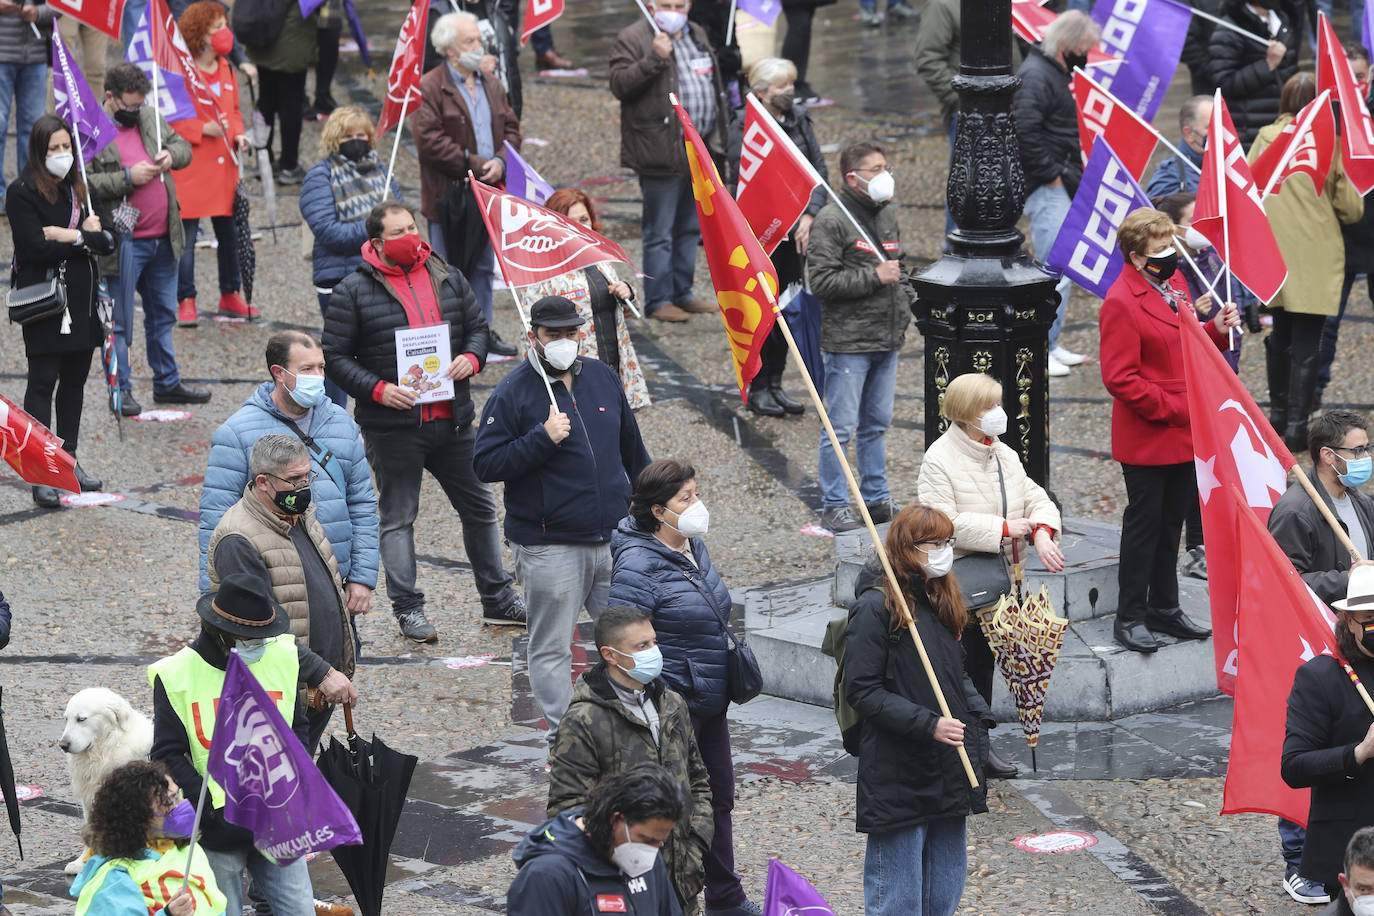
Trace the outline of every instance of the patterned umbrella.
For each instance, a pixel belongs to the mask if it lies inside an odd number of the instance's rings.
[[[978,613],[979,621],[1014,701],[1032,756],[1033,769],[1038,769],[1036,751],[1046,696],[1052,672],[1062,648],[1067,619],[1056,615],[1045,587],[1028,599],[1023,597],[1022,572],[1017,543],[1013,540],[1015,595],[1005,595],[996,606],[981,609]]]
[[[105,335],[101,350],[102,364],[107,382],[109,407],[116,420],[119,441],[123,441],[122,418],[122,392],[119,385],[117,354],[115,348],[113,313],[113,299],[109,292],[107,279],[101,278],[98,285],[97,294],[98,314],[105,328]]]
[[[242,288],[245,300],[251,304],[253,300],[253,290],[256,267],[256,254],[250,218],[251,208],[244,182],[241,180],[237,183],[233,205],[233,215],[238,261],[241,277]]]

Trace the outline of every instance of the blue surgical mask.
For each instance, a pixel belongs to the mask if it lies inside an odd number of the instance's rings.
[[[633,659],[635,667],[629,669],[619,666],[624,671],[637,681],[646,685],[660,675],[662,670],[662,654],[659,647],[655,645],[647,649],[632,653],[626,653],[612,647],[612,651],[620,655],[624,655]]]
[[[295,377],[295,388],[288,391],[291,398],[299,405],[304,408],[309,409],[319,405],[325,398],[325,380],[324,376],[291,373],[290,370],[284,370]]]
[[[188,838],[192,836],[195,816],[195,807],[187,799],[183,799],[164,816],[161,831],[164,836],[172,838]]]
[[[248,665],[252,665],[264,657],[267,646],[267,639],[239,639],[236,648],[242,660]]]
[[[1374,467],[1374,458],[1369,457],[1346,459],[1346,473],[1338,475],[1338,480],[1346,487],[1358,487],[1369,481],[1371,476],[1371,471]]]

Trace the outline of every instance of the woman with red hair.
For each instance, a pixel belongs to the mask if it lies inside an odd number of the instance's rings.
[[[178,324],[183,327],[198,326],[195,278],[195,250],[201,217],[210,217],[218,244],[219,313],[230,317],[260,320],[260,313],[242,298],[237,247],[232,214],[239,169],[231,147],[246,155],[252,146],[244,131],[235,72],[228,58],[235,40],[227,20],[227,7],[215,0],[200,0],[184,9],[178,24],[188,47],[195,58],[199,75],[214,97],[219,117],[206,119],[195,117],[171,122],[171,126],[192,145],[193,155],[190,165],[175,176],[186,243],[179,264],[178,289]]]
[[[585,323],[578,335],[581,355],[599,360],[614,370],[620,378],[628,401],[632,409],[648,406],[651,402],[625,319],[625,304],[635,297],[628,283],[621,281],[610,264],[599,264],[592,268],[570,271],[556,278],[525,288],[522,301],[533,302],[547,295],[563,296],[573,302]],[[573,188],[564,188],[553,193],[543,205],[597,232],[601,229],[591,201],[583,191]]]

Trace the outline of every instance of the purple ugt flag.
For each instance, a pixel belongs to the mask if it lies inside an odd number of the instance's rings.
[[[364,30],[359,18],[353,0],[343,0],[343,9],[351,32],[358,46],[360,56],[365,66],[371,71],[373,65],[370,52],[370,47]]]
[[[782,11],[782,0],[737,0],[737,9],[750,15],[757,19],[767,26],[772,26]]]
[[[1362,22],[1362,29],[1361,40],[1364,46],[1370,53],[1371,59],[1374,59],[1374,4],[1366,0]]]
[[[507,141],[503,141],[505,149],[507,166],[506,191],[532,203],[542,205],[554,192],[553,187],[534,170]]]
[[[834,916],[834,911],[809,882],[775,858],[771,858],[768,869],[763,916]]]
[[[1172,0],[1097,0],[1091,16],[1101,28],[1101,50],[1124,59],[1114,72],[1102,70],[1096,79],[1117,98],[1148,122],[1152,121],[1173,79],[1192,16],[1191,9]]]
[[[1094,144],[1080,184],[1053,246],[1044,261],[1047,266],[1067,276],[1084,289],[1103,298],[1119,275],[1125,261],[1117,245],[1117,232],[1126,215],[1138,208],[1152,206],[1145,194],[1103,138],[1099,137]]]
[[[117,128],[93,94],[88,83],[56,29],[52,33],[53,70],[52,74],[56,112],[69,124],[76,135],[73,139],[78,144],[83,161],[88,163],[117,136]]]
[[[298,0],[298,4],[301,12],[302,18],[307,18],[326,2],[326,0]]]
[[[279,710],[236,651],[230,654],[223,688],[216,711],[206,771],[225,791],[224,816],[228,821],[251,830],[257,850],[274,862],[288,862],[310,853],[363,842],[356,819],[317,768],[306,749],[282,717]]]

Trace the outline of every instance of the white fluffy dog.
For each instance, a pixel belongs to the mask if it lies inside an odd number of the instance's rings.
[[[152,721],[146,715],[134,709],[122,696],[107,688],[87,688],[75,694],[66,706],[65,727],[57,744],[66,753],[71,785],[84,814],[89,811],[96,791],[107,774],[127,762],[148,757],[153,739]],[[81,868],[84,857],[79,857],[65,867],[67,874],[77,874]]]

